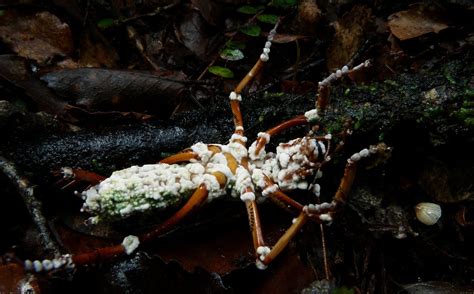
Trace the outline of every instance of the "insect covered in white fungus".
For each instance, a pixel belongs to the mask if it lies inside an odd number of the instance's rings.
[[[268,60],[272,43],[278,24],[269,33],[263,51],[255,65],[229,95],[235,130],[227,144],[207,144],[199,142],[181,152],[164,159],[160,163],[131,167],[114,172],[109,178],[96,180],[92,186],[81,194],[84,200],[82,211],[90,213],[89,223],[122,220],[134,215],[145,213],[157,213],[161,210],[174,209],[174,213],[163,222],[154,226],[148,231],[138,236],[131,235],[124,238],[121,244],[96,249],[91,252],[63,256],[50,260],[25,261],[25,269],[38,272],[69,268],[96,263],[122,255],[129,255],[145,244],[174,229],[187,216],[207,202],[219,197],[229,195],[242,201],[247,211],[253,240],[255,263],[259,269],[264,269],[279,255],[307,221],[314,221],[320,224],[332,222],[339,208],[346,203],[355,175],[357,164],[365,158],[378,154],[390,152],[390,148],[383,143],[360,150],[347,159],[342,179],[332,199],[326,202],[320,200],[321,186],[316,182],[322,175],[321,169],[338,151],[351,131],[350,124],[344,125],[340,133],[334,134],[317,133],[328,99],[327,90],[331,83],[355,70],[367,67],[369,63],[365,62],[351,69],[346,66],[332,74],[319,84],[317,104],[315,108],[263,132],[259,132],[256,140],[248,147],[240,106],[243,89],[258,73]],[[288,225],[286,231],[272,247],[265,242],[257,204],[269,198],[297,215]],[[311,129],[305,135],[279,144],[273,152],[265,149],[272,138],[293,127],[306,126]],[[314,193],[314,203],[301,204],[284,193],[294,189],[306,190]],[[332,144],[336,139],[339,144]],[[327,270],[327,259],[324,264]]]
[[[429,226],[436,224],[441,217],[442,216],[442,212],[441,208],[438,204],[427,202],[420,202],[422,203],[418,203],[415,207],[415,210],[416,218],[422,223]]]

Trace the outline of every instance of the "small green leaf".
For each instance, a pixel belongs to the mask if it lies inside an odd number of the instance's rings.
[[[0,12],[0,16],[3,16],[5,14],[5,10],[1,9]]]
[[[240,60],[244,58],[244,54],[238,49],[233,49],[227,48],[223,50],[222,50],[220,54],[220,57],[223,59],[231,61],[235,61]]]
[[[108,18],[104,18],[106,19],[101,19],[101,20],[97,22],[97,26],[101,29],[106,29],[114,25],[114,19]]]
[[[224,78],[232,78],[234,77],[234,73],[229,69],[224,67],[218,66],[213,66],[208,69],[208,71],[211,73],[215,75],[220,76]]]
[[[254,15],[258,13],[258,9],[252,6],[246,5],[241,7],[237,9],[237,11],[244,14]]]
[[[297,4],[297,0],[273,0],[272,3],[273,6],[283,8],[287,8],[291,6],[295,6]]]
[[[257,15],[257,19],[262,22],[265,23],[272,24],[276,24],[278,20],[278,16],[271,14],[262,14],[258,16]]]
[[[256,37],[260,36],[261,32],[261,30],[260,26],[256,25],[249,25],[251,26],[242,27],[240,31],[245,34],[251,36]]]
[[[226,42],[224,46],[225,49],[235,49],[244,50],[246,48],[246,44],[242,42],[230,40]]]

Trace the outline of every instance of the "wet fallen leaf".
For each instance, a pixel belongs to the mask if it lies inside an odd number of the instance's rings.
[[[0,17],[0,37],[6,44],[10,46],[13,51],[24,57],[35,60],[40,63],[44,63],[56,55],[67,55],[71,53],[73,49],[73,42],[71,32],[69,26],[54,15],[48,12],[40,12],[33,14],[22,15],[9,10],[6,14]]]
[[[40,293],[39,287],[35,279],[31,276],[26,274],[21,266],[17,264],[12,263],[4,265],[0,265],[0,293]]]
[[[147,112],[159,115],[161,117],[168,117],[174,108],[179,102],[179,95],[186,86],[178,81],[185,78],[184,74],[180,72],[162,72],[159,76],[142,72],[123,71],[115,70],[84,68],[82,69],[62,70],[49,73],[40,78],[47,83],[48,87],[52,89],[58,94],[72,100],[78,105],[85,107],[89,110],[94,111],[126,111]]]
[[[372,22],[372,11],[369,7],[361,5],[356,5],[346,14],[334,24],[335,30],[335,35],[333,40],[327,51],[327,67],[331,70],[342,67],[344,65],[351,59],[360,47],[367,35],[367,29]]]
[[[36,79],[30,71],[30,65],[24,58],[13,55],[0,55],[0,77],[5,79],[14,85],[24,90],[25,92],[32,100],[35,103],[39,110],[45,111],[52,114],[61,115],[64,113],[64,109],[66,102],[62,101],[49,89],[40,81]]]
[[[182,20],[176,27],[175,34],[179,41],[188,49],[192,52],[199,58],[203,60],[208,60],[210,57],[209,51],[211,50],[213,42],[213,37],[209,35],[209,30],[208,26],[201,15],[196,11],[191,11],[183,16]]]
[[[401,11],[393,14],[388,17],[388,25],[392,34],[401,40],[405,40],[415,38],[430,33],[437,33],[449,27],[445,21],[441,19],[440,15],[439,15],[434,12],[429,10],[426,6],[420,5],[413,5],[409,10]]]
[[[307,36],[301,35],[280,34],[276,34],[273,40],[274,43],[277,43],[281,44],[293,42],[297,40],[303,39],[307,38]]]
[[[202,16],[209,24],[216,25],[218,24],[218,21],[221,16],[221,8],[219,2],[211,0],[191,0],[192,4],[199,10]]]

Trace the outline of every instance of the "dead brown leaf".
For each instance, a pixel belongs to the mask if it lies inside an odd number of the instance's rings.
[[[72,35],[68,24],[64,23],[56,16],[48,12],[41,12],[25,15],[20,15],[12,11],[8,11],[4,15],[0,17],[0,38],[15,52],[19,55],[27,58],[35,60],[39,63],[44,63],[49,59],[57,55],[67,55],[71,53],[73,49],[73,44]]]
[[[274,43],[284,44],[285,43],[290,43],[298,40],[307,38],[307,36],[301,35],[282,34],[276,34],[273,40]]]
[[[91,111],[123,111],[146,112],[157,115],[162,118],[168,117],[179,102],[180,93],[185,89],[185,85],[179,81],[184,80],[186,76],[181,72],[163,71],[155,75],[145,72],[139,72],[90,68],[84,68],[80,69],[62,70],[46,74],[40,78],[47,83],[48,87],[52,89],[59,95],[74,101],[75,104],[82,106]]]
[[[409,10],[401,11],[393,14],[388,17],[388,25],[392,34],[401,40],[406,40],[418,37],[430,33],[437,33],[449,27],[445,21],[437,14],[426,7],[421,5],[413,5]]]
[[[191,0],[192,4],[199,10],[203,18],[210,24],[214,25],[218,25],[219,20],[221,17],[221,11],[222,9],[217,1],[207,0]]]
[[[364,39],[363,39],[366,34],[366,31],[372,21],[372,12],[369,7],[361,5],[356,5],[346,14],[334,24],[335,30],[335,36],[328,49],[327,56],[327,66],[329,70],[339,68],[346,64],[354,55],[360,47]]]
[[[184,15],[180,23],[176,25],[175,34],[179,41],[188,49],[199,58],[202,60],[207,60],[212,56],[208,53],[212,51],[213,45],[215,41],[215,36],[210,35],[208,26],[204,19],[199,12],[195,11],[190,11]]]
[[[80,48],[79,67],[97,67],[116,68],[119,57],[115,49],[107,43],[107,41],[104,37],[100,35],[100,32],[95,31],[95,28],[92,28],[83,33],[80,39]]]
[[[5,265],[0,265],[0,293],[40,293],[39,287],[36,281],[33,276],[27,275],[19,264],[10,263]]]
[[[31,98],[31,99],[39,110],[48,112],[48,113],[61,116],[64,114],[64,108],[67,103],[61,100],[49,89],[40,81],[38,80],[30,70],[31,66],[26,59],[23,58],[16,55],[10,55],[6,54],[4,55],[0,55],[0,77],[6,80],[16,86],[24,90],[26,95]]]

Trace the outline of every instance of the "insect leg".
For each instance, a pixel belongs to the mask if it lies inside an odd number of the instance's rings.
[[[60,174],[62,178],[55,183],[54,186],[61,186],[61,190],[75,187],[75,186],[85,182],[91,186],[94,186],[102,181],[107,177],[85,170],[66,167],[61,169]]]
[[[144,234],[140,237],[140,242],[146,242],[151,241],[155,239],[161,235],[168,232],[181,222],[182,220],[193,212],[200,208],[200,207],[207,199],[208,195],[208,191],[205,185],[201,184],[197,190],[193,194],[185,204],[182,208],[181,208],[174,214],[168,219],[164,222],[154,227],[152,231]]]
[[[229,97],[232,111],[235,128],[235,134],[243,135],[243,123],[242,114],[240,108],[240,102],[242,99],[241,92],[253,79],[261,70],[263,67],[265,62],[269,61],[269,55],[270,51],[271,43],[276,33],[277,28],[280,21],[278,21],[273,29],[269,33],[263,51],[258,60],[252,68],[247,74],[240,82],[234,90],[230,93]]]
[[[173,164],[177,163],[186,162],[190,161],[192,159],[196,159],[198,155],[194,152],[190,151],[184,151],[186,152],[181,152],[170,156],[160,161],[160,163]]]
[[[139,245],[153,240],[172,229],[182,221],[187,216],[197,209],[207,200],[208,192],[206,187],[203,183],[193,194],[189,199],[184,206],[162,224],[158,225],[151,231],[139,237],[133,236],[127,236],[121,244],[96,249],[95,251],[71,255],[67,254],[51,260],[37,260],[33,261],[25,260],[25,269],[29,271],[41,272],[43,271],[58,270],[62,268],[72,269],[76,266],[98,263],[109,260],[121,255],[133,253]]]
[[[327,77],[323,81],[319,82],[317,95],[316,102],[316,108],[322,113],[324,112],[329,102],[330,87],[332,83],[346,75],[350,75],[355,72],[361,70],[359,69],[365,68],[370,66],[370,61],[366,59],[366,61],[350,69],[347,65],[338,70]]]
[[[306,222],[307,222],[308,218],[307,213],[301,212],[298,217],[294,220],[292,224],[280,238],[271,249],[265,247],[263,248],[267,250],[259,250],[260,248],[257,249],[257,253],[258,257],[256,264],[259,269],[265,269],[267,265],[275,259],[279,255],[292,239],[299,231]]]
[[[347,200],[350,191],[356,174],[356,166],[358,162],[362,159],[376,154],[381,155],[391,152],[391,148],[386,146],[384,143],[380,143],[380,144],[372,146],[368,149],[364,149],[357,153],[354,153],[347,161],[343,176],[341,180],[338,188],[333,198],[334,207],[330,210],[332,210],[329,214],[332,219],[337,210],[340,206],[344,205]]]

